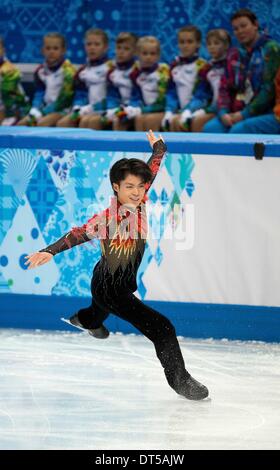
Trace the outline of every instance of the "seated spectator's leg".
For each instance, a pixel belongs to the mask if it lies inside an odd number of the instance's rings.
[[[268,114],[262,115],[250,118],[248,118],[233,125],[229,133],[245,134],[243,133],[254,134],[280,134],[280,123],[275,117],[273,113]]]
[[[215,117],[207,122],[203,127],[202,132],[209,133],[225,133],[229,132],[230,128],[230,127],[225,126],[220,120],[218,117]]]
[[[39,126],[53,127],[56,126],[57,122],[62,118],[62,114],[60,113],[51,113],[47,115],[40,118],[37,124]]]
[[[135,130],[138,131],[146,131],[145,122],[145,116],[143,114],[139,114],[141,115],[136,116],[135,121]]]
[[[134,119],[132,119],[123,123],[118,119],[116,119],[115,121],[114,119],[112,126],[113,126],[113,130],[121,131],[125,131],[134,130]]]
[[[180,124],[180,115],[176,114],[173,118],[171,122],[170,123],[170,131],[175,132],[181,132],[182,130],[182,128]]]
[[[90,121],[90,117],[93,117],[90,115],[85,115],[87,116],[82,116],[79,121],[78,127],[83,128],[89,128]]]
[[[206,114],[201,116],[196,116],[192,119],[191,124],[191,131],[194,132],[202,132],[203,128],[204,125],[209,121],[215,117],[215,114],[211,113]]]
[[[96,114],[97,115],[92,114],[91,115],[82,117],[80,121],[79,127],[85,127],[96,130],[102,130],[103,127],[100,115]]]
[[[164,114],[163,112],[159,112],[155,113],[149,113],[145,115],[145,119],[146,131],[150,130],[150,129],[157,132],[160,130],[161,124]]]
[[[29,121],[29,116],[25,116],[16,123],[17,126],[27,126]]]
[[[72,114],[69,114],[65,116],[57,121],[56,126],[59,127],[69,127],[69,128],[73,127],[77,127],[78,125],[78,121],[73,121],[75,120],[71,119]]]
[[[0,125],[1,123],[4,119],[5,118],[5,114],[4,111],[0,111]]]

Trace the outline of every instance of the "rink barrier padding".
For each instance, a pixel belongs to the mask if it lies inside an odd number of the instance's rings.
[[[151,301],[144,301],[147,305],[167,316],[175,326],[177,335],[186,337],[223,339],[247,341],[251,340],[269,342],[280,342],[280,309],[276,307],[265,307],[238,305],[209,304]],[[68,317],[80,309],[90,305],[90,298],[58,296],[25,295],[17,294],[1,294],[0,324],[2,328],[16,328],[44,330],[57,330],[79,332],[76,328],[70,327],[59,319],[62,317]],[[112,333],[120,332],[126,334],[140,334],[136,328],[112,314],[104,323]]]
[[[46,128],[42,129],[34,128],[27,128],[23,126],[19,128],[11,127],[10,128],[0,127],[0,148],[10,147],[11,148],[24,148],[78,150],[104,150],[134,152],[149,152],[144,132],[139,132],[95,131],[87,129],[60,129]],[[191,134],[185,133],[162,133],[168,143],[168,149],[169,153],[176,153],[185,152],[197,154],[202,154],[230,156],[250,156],[255,158],[255,151],[254,147],[256,143],[264,144],[264,156],[279,158],[280,136],[276,135],[258,135],[218,134],[203,134],[197,133]]]

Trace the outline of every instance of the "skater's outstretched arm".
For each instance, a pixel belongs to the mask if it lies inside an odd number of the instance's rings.
[[[106,230],[107,220],[107,211],[103,211],[101,214],[93,216],[87,223],[80,227],[74,227],[66,234],[52,244],[40,250],[39,252],[33,253],[25,257],[26,261],[25,265],[27,265],[28,269],[36,267],[44,264],[51,260],[53,256],[64,251],[86,242],[94,238],[102,238]]]
[[[80,235],[76,237],[73,233],[73,229],[54,243],[43,249],[38,252],[26,256],[26,264],[29,270],[30,269],[44,264],[51,260],[53,256],[61,252],[71,248],[82,243],[91,240],[87,236],[85,231],[82,231],[83,227],[79,228],[76,228],[76,230],[80,229]]]
[[[40,252],[47,252],[53,255],[55,255],[64,251],[70,249],[74,247],[90,240],[87,234],[87,223],[81,227],[73,227],[70,231],[55,242],[45,248],[40,250]]]
[[[147,163],[149,166],[151,170],[153,175],[152,179],[146,186],[146,191],[148,191],[154,180],[159,170],[161,163],[163,157],[167,149],[166,145],[164,142],[163,138],[160,133],[159,137],[156,137],[152,130],[148,130],[150,131],[146,134],[150,144],[153,150],[153,152]]]

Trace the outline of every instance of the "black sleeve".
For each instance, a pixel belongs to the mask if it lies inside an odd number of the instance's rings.
[[[153,146],[153,152],[147,163],[149,166],[152,172],[152,180],[151,180],[147,189],[147,191],[153,182],[159,170],[161,163],[163,157],[167,149],[166,145],[162,140],[158,140]]]
[[[80,227],[75,227],[65,235],[58,240],[52,244],[43,249],[39,250],[41,252],[47,252],[55,255],[76,246],[91,240],[87,235],[85,226]]]

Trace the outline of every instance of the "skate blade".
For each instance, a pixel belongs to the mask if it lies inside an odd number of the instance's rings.
[[[60,319],[64,322],[75,328],[76,328],[82,331],[86,331],[84,329],[78,326],[72,324],[68,319],[61,317]]]

